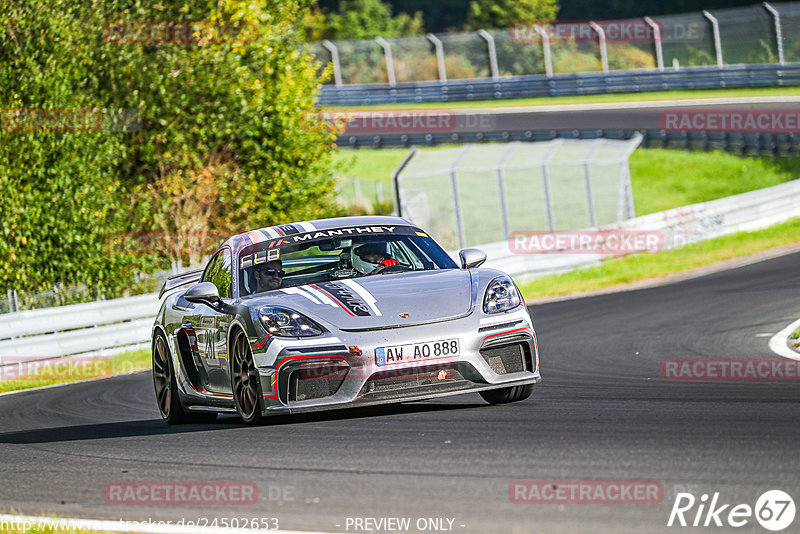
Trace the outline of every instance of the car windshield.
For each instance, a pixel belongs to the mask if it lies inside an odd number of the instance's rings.
[[[252,245],[243,249],[239,256],[239,295],[245,296],[271,290],[322,282],[367,276],[429,270],[458,268],[455,262],[427,234],[416,228],[383,226],[379,227],[358,227],[319,231],[290,235]]]

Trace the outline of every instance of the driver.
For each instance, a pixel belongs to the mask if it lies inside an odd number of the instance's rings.
[[[259,265],[255,266],[254,273],[256,285],[255,293],[263,292],[280,288],[282,283],[282,277],[286,274],[282,269],[282,264],[281,260],[272,260]]]
[[[352,254],[352,260],[353,268],[361,274],[366,275],[373,274],[377,269],[399,265],[397,260],[392,259],[386,243],[376,243],[366,243],[353,247]]]

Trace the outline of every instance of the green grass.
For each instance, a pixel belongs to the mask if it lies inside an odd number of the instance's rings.
[[[97,358],[96,364],[60,372],[49,372],[34,376],[28,376],[18,379],[0,381],[0,393],[71,382],[79,380],[137,371],[151,368],[151,353],[147,350],[125,353],[107,358]]]
[[[655,149],[639,149],[633,153],[629,161],[636,214],[643,215],[668,209],[716,199],[783,183],[800,177],[800,160],[788,158],[744,158],[722,152],[687,152],[679,150]],[[343,176],[357,177],[364,181],[380,181],[386,184],[385,191],[391,191],[391,174],[407,153],[407,149],[361,149],[357,150],[339,150],[335,156],[338,173]]]
[[[502,100],[470,101],[425,103],[415,104],[394,104],[359,106],[337,106],[324,108],[328,111],[337,111],[349,109],[365,110],[378,109],[475,109],[534,106],[584,104],[628,102],[660,101],[680,99],[697,99],[720,98],[777,96],[800,96],[800,87],[778,87],[774,88],[753,88],[655,92],[649,93],[634,93],[531,98]]]
[[[721,261],[739,257],[800,241],[800,217],[759,231],[737,233],[652,254],[637,254],[605,261],[602,265],[563,274],[543,277],[522,285],[521,289],[526,299],[567,294],[576,292],[596,290],[687,271]]]

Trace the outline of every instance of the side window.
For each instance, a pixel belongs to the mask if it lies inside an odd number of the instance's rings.
[[[202,282],[212,282],[217,288],[221,297],[228,298],[232,298],[232,280],[231,257],[230,250],[226,248],[221,251],[211,259],[202,277]]]

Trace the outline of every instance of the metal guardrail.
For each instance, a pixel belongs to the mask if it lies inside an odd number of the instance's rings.
[[[657,70],[602,72],[571,74],[517,76],[497,80],[493,78],[406,83],[347,85],[339,87],[326,85],[320,89],[319,104],[326,106],[340,106],[415,103],[444,103],[456,101],[489,100],[551,96],[571,96],[599,94],[653,92],[657,91],[790,86],[800,86],[800,63],[781,65],[775,64],[687,67],[676,70]]]
[[[433,146],[452,143],[509,142],[523,141],[534,142],[558,139],[597,139],[601,138],[627,140],[638,133],[643,136],[642,146],[648,148],[674,148],[695,151],[720,150],[744,156],[761,156],[800,157],[800,134],[720,132],[709,133],[691,132],[666,132],[658,130],[576,129],[574,130],[535,130],[484,132],[451,134],[447,133],[433,134],[385,134],[375,135],[370,138],[362,136],[348,136],[338,139],[337,144],[341,147],[357,148],[362,147],[380,148],[389,147]]]
[[[668,249],[685,244],[703,241],[742,231],[753,231],[786,221],[800,216],[800,179],[759,190],[646,215],[602,227],[605,230],[642,231],[660,232],[664,237],[663,248]],[[601,264],[608,256],[597,254],[522,254],[511,252],[508,241],[504,241],[480,246],[487,254],[487,266],[501,269],[522,280],[553,274],[557,274]]]
[[[127,348],[134,348],[148,342],[154,318],[159,308],[157,293],[125,298],[18,312],[0,315],[0,366],[78,354],[90,354],[118,352]]]
[[[149,344],[152,324],[160,303],[156,293],[121,299],[4,314],[0,317],[0,366],[84,354],[111,353]],[[734,196],[646,215],[602,228],[608,229],[661,231],[664,235],[664,248],[670,248],[685,243],[705,240],[735,232],[758,229],[800,216],[800,179],[787,183]],[[481,245],[488,255],[487,266],[499,268],[522,279],[567,271],[599,264],[604,257],[598,255],[578,254],[513,254],[506,241]]]

